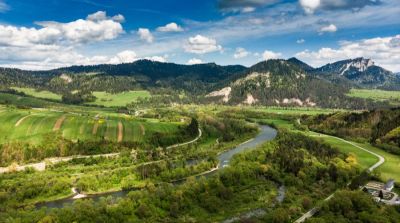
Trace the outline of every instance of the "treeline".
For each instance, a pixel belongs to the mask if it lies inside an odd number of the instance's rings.
[[[349,138],[360,141],[367,141],[389,152],[396,154],[400,154],[400,108],[394,108],[390,109],[379,109],[357,113],[348,113],[342,112],[326,115],[322,114],[314,117],[309,117],[303,118],[303,124],[307,124],[311,130],[322,132],[340,137]]]

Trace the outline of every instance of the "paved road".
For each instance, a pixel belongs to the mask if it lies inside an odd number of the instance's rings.
[[[338,137],[322,134],[320,134],[321,136],[330,137],[334,138],[349,144],[369,153],[375,156],[380,160],[368,169],[369,172],[371,172],[383,164],[385,161],[384,157],[383,157],[380,155],[362,147],[361,147],[354,143],[343,139]],[[297,223],[301,223],[305,221],[307,219],[311,217],[317,213],[319,209],[317,208],[319,207],[314,207],[294,222]],[[329,201],[333,196],[334,198],[335,192],[328,197],[325,200],[324,198],[324,202],[327,201]],[[320,133],[315,133],[318,134]]]

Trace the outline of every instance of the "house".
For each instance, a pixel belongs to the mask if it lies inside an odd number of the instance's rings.
[[[395,181],[392,179],[391,179],[385,184],[384,189],[384,190],[388,191],[392,191],[393,187],[394,189],[394,185]]]

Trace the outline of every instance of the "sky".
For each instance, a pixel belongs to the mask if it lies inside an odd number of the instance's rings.
[[[126,63],[141,59],[184,64],[208,63],[213,62],[223,65],[239,64],[250,66],[263,60],[295,57],[315,67],[340,60],[361,57],[370,58],[378,65],[395,72],[400,72],[400,0],[203,0],[199,1],[177,0],[13,0],[0,0],[0,66],[34,70],[44,70],[73,65],[112,64]]]

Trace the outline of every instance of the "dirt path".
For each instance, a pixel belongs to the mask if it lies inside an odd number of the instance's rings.
[[[145,128],[142,123],[141,125],[140,123],[140,128],[142,136],[146,135],[145,134]]]
[[[56,122],[53,128],[53,131],[57,131],[60,130],[61,127],[66,118],[66,115],[64,115],[60,117]]]
[[[377,163],[368,168],[368,171],[371,172],[373,171],[384,163],[385,161],[384,157],[381,156],[369,150],[357,145],[354,143],[338,137],[323,134],[315,133],[321,135],[321,136],[330,137],[340,140],[353,146],[359,149],[367,152],[375,156],[379,159]],[[295,223],[301,223],[305,221],[309,218],[316,214],[319,210],[319,208],[318,207],[314,207],[306,213],[301,216],[300,218],[295,221]],[[328,201],[332,198],[333,198],[336,192],[334,193],[333,193],[325,199],[322,201]]]
[[[202,135],[202,132],[200,128],[198,130],[199,133],[198,136],[194,139],[190,141],[183,143],[181,143],[173,145],[166,147],[166,149],[170,149],[182,146],[196,142]]]
[[[27,115],[23,117],[16,122],[15,127],[17,127],[21,124],[22,124],[23,121],[27,118],[33,115],[34,114],[29,114],[31,115]]]
[[[122,142],[123,138],[123,125],[120,121],[118,124],[118,135],[117,142]]]
[[[82,124],[81,125],[79,131],[80,135],[82,135],[84,131],[84,126],[86,125]]]
[[[96,135],[97,133],[98,127],[99,125],[97,121],[96,121],[93,126],[92,133],[92,135]]]

